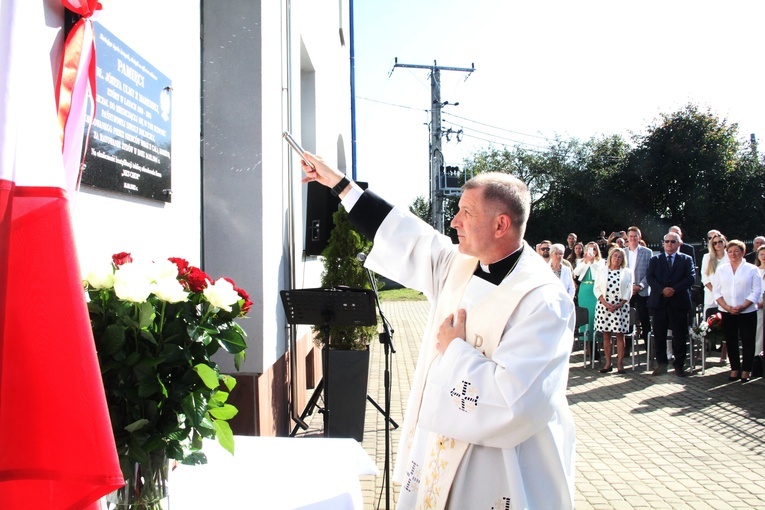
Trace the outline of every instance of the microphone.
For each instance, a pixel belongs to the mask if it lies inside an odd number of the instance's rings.
[[[359,252],[356,256],[356,258],[359,262],[363,264],[365,261],[367,257],[367,254],[363,252]]]

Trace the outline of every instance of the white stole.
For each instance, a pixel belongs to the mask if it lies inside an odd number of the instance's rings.
[[[487,358],[491,358],[501,339],[507,322],[521,300],[532,290],[552,281],[529,272],[516,274],[512,285],[500,285],[477,304],[466,317],[466,341],[480,350]],[[456,314],[466,288],[475,270],[477,259],[471,257],[457,256],[454,261],[439,297],[437,307],[428,330],[430,335],[422,347],[425,352],[420,358],[411,391],[415,398],[409,402],[417,411],[402,430],[403,447],[407,450],[404,459],[408,458],[415,429],[418,422],[424,388],[430,366],[439,353],[436,349],[435,335],[438,330],[437,325],[452,313]],[[417,496],[417,508],[445,509],[451,486],[462,458],[467,450],[469,443],[429,432],[426,458],[425,475]],[[497,301],[504,304],[500,307],[496,306]]]

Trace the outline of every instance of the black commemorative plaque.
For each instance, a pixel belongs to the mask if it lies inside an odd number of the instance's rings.
[[[91,123],[86,121],[85,134],[87,140],[81,184],[167,202],[171,202],[171,81],[153,66],[100,24],[94,23],[96,54],[96,85],[95,114]],[[93,104],[90,100],[87,118],[91,119]]]

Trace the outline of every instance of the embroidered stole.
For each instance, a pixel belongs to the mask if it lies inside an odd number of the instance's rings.
[[[519,303],[531,290],[548,283],[556,283],[553,273],[536,274],[532,271],[516,273],[512,285],[500,285],[477,304],[466,317],[466,341],[480,350],[487,358],[491,358],[502,337],[507,322]],[[450,438],[434,433],[429,433],[424,469],[425,475],[417,496],[417,509],[445,509],[451,486],[462,458],[467,450],[469,443]],[[438,305],[429,328],[430,336],[423,348],[427,350],[424,367],[415,377],[411,391],[416,392],[417,402],[409,402],[419,411],[426,378],[431,364],[438,354],[433,337],[438,329],[435,325],[439,324],[451,313],[456,313],[468,283],[472,277],[477,262],[476,258],[458,257],[454,262],[438,300]],[[410,421],[411,431],[404,430],[402,437],[411,442],[416,424],[419,420],[419,416]],[[528,256],[525,249],[522,257]],[[495,304],[502,303],[502,307]]]

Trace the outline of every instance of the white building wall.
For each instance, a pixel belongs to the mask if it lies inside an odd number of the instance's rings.
[[[199,2],[194,0],[112,0],[104,3],[104,9],[97,13],[96,19],[134,50],[172,80],[172,203],[164,203],[83,186],[75,200],[73,219],[78,252],[84,264],[88,259],[109,260],[113,253],[124,251],[159,258],[174,256],[185,258],[195,265],[200,264],[200,194],[199,126],[200,122],[200,81]]]
[[[319,287],[322,260],[304,255],[306,190],[301,180],[300,164],[280,136],[287,128],[299,135],[303,132],[302,120],[309,119],[305,148],[323,156],[330,164],[351,163],[349,62],[347,0],[260,0],[261,23],[257,30],[241,29],[258,42],[249,41],[260,54],[261,97],[251,99],[260,102],[261,115],[251,120],[262,136],[250,146],[262,149],[259,163],[240,170],[258,173],[251,195],[263,217],[256,219],[257,236],[248,235],[253,246],[237,247],[237,271],[252,267],[246,278],[231,272],[224,258],[202,267],[214,277],[229,276],[238,282],[251,278],[244,288],[253,295],[254,307],[242,324],[248,334],[248,358],[240,373],[257,378],[263,373],[280,380],[255,382],[260,415],[268,405],[286,407],[286,391],[271,390],[277,386],[286,387],[287,379],[282,380],[284,358],[289,348],[289,337],[279,293],[281,289]],[[172,202],[164,203],[83,186],[77,197],[73,217],[78,252],[83,262],[108,260],[113,253],[124,251],[151,258],[183,257],[196,266],[205,264],[203,218],[204,196],[200,136],[203,124],[200,26],[201,0],[107,0],[96,19],[172,81]],[[308,61],[313,69],[311,99],[306,111],[301,103],[301,69]],[[296,333],[305,345],[311,326],[299,326]],[[223,371],[235,372],[228,356],[219,356]],[[228,0],[203,0],[210,5],[225,5]],[[229,44],[243,44],[233,33]],[[269,390],[281,395],[268,397]],[[273,414],[284,417],[284,409]],[[50,8],[60,14],[59,6]]]

